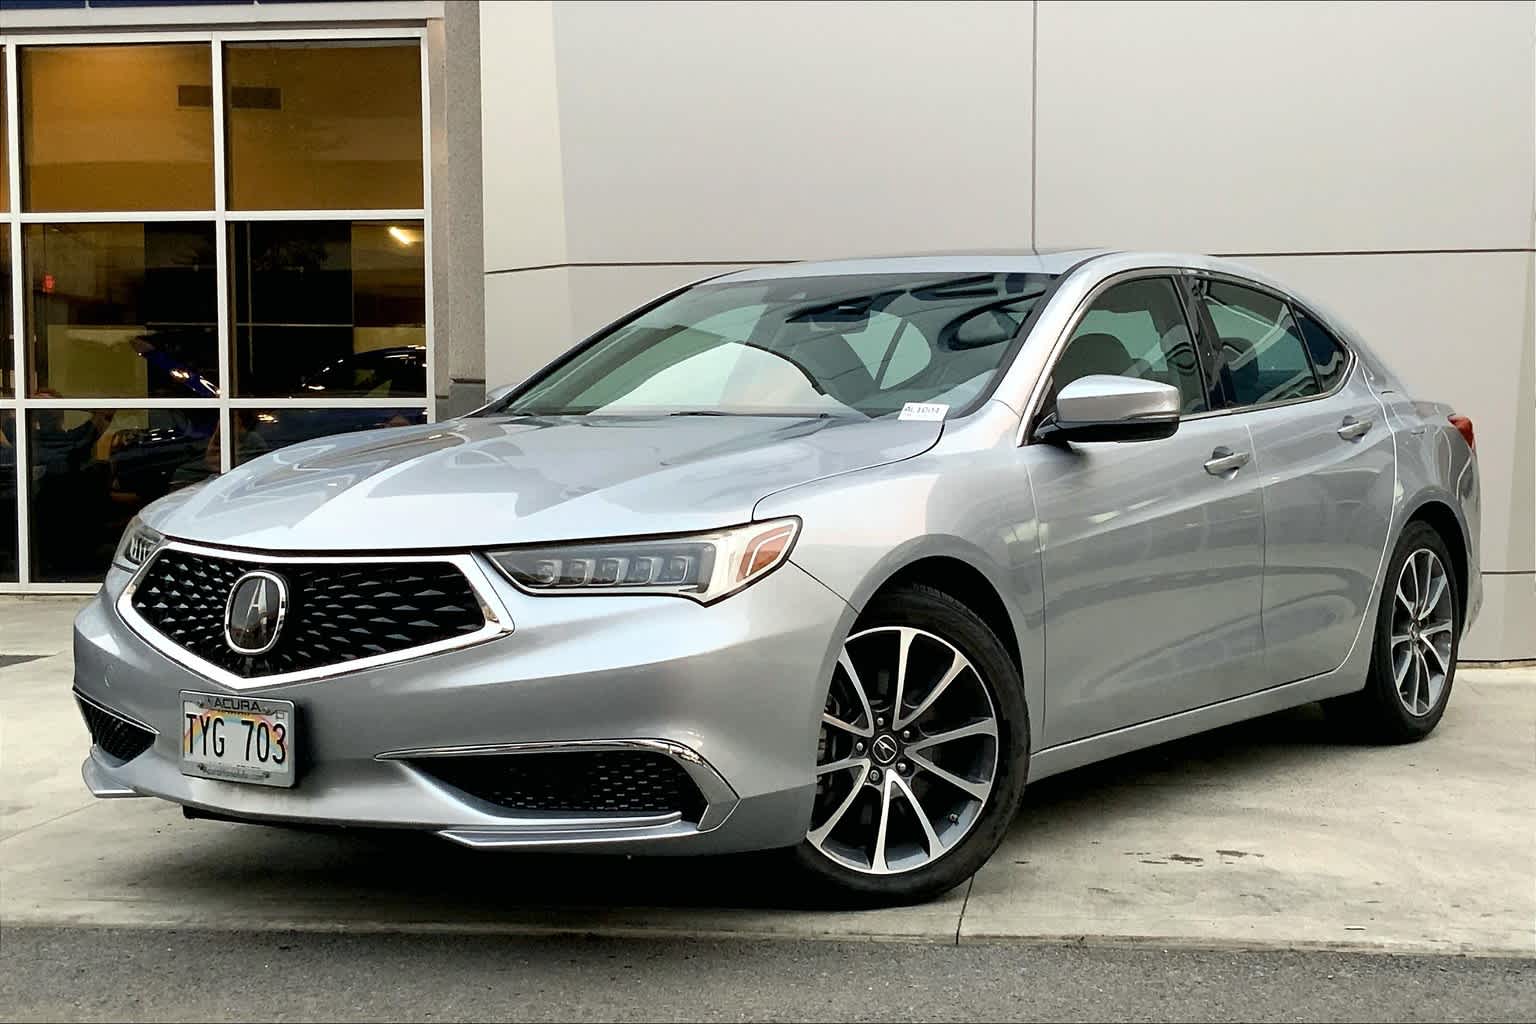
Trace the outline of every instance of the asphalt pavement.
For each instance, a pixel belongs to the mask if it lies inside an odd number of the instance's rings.
[[[0,1020],[220,1021],[337,1019],[390,1021],[807,1020],[817,1021],[986,1020],[1120,1021],[1125,1020],[1528,1020],[1536,1010],[1536,961],[1504,958],[1420,957],[1289,951],[1234,951],[984,943],[956,946],[887,942],[634,940],[454,935],[63,929],[22,927],[0,934]]]

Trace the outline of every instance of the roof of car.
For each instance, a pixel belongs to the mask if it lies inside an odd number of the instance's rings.
[[[1064,248],[1056,249],[984,250],[912,254],[772,264],[751,267],[714,278],[713,283],[788,279],[802,277],[876,274],[973,272],[980,273],[1026,273],[1061,274],[1084,260],[1113,251],[1105,248]]]

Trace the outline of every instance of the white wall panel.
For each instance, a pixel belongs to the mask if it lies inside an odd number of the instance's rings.
[[[797,258],[967,246],[1029,245],[1031,7],[1027,4],[697,3],[570,3],[556,6],[555,19],[570,256],[573,262]]]
[[[522,0],[510,3],[481,4],[481,53],[485,268],[487,272],[563,263],[567,259],[564,191],[553,28],[553,8],[549,0]]]
[[[1533,120],[1532,48],[1536,6],[1530,3],[1157,3],[1040,3],[1038,24],[1037,227],[1041,244],[1083,243],[1220,252],[1247,252],[1530,247],[1532,235]]]

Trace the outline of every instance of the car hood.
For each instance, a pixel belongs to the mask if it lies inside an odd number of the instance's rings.
[[[676,416],[672,417],[476,417],[326,438],[281,449],[188,491],[174,493],[144,509],[144,521],[169,536],[206,543],[291,551],[464,548],[527,542],[704,530],[750,521],[755,503],[774,491],[820,478],[909,458],[934,445],[943,424],[924,421],[811,419],[757,416]]]

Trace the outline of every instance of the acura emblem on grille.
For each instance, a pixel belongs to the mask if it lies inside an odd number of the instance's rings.
[[[225,611],[225,640],[231,650],[243,655],[259,655],[271,649],[277,642],[288,606],[288,588],[284,578],[265,570],[255,570],[240,577],[232,587]]]

